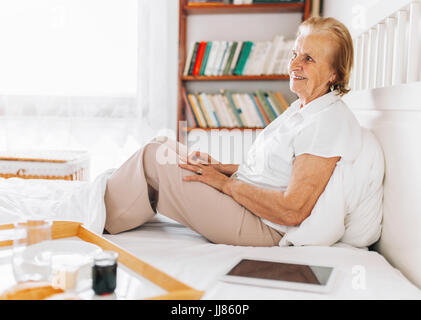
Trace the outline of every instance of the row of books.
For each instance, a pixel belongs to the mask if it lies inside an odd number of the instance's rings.
[[[237,93],[230,91],[222,91],[218,94],[213,94],[201,92],[196,94],[190,93],[186,93],[184,97],[186,108],[187,126],[194,128],[218,128],[222,127],[231,128],[263,128],[285,111],[288,107],[288,103],[280,92],[264,91],[258,90],[252,93]]]
[[[188,2],[189,4],[194,3],[192,4],[198,3],[202,3],[219,4],[217,3],[224,4],[236,4],[236,5],[240,4],[244,4],[265,3],[283,3],[304,2],[304,0],[189,0]]]
[[[286,40],[280,35],[276,35],[271,41],[210,41],[192,42],[189,47],[184,71],[184,75],[200,76],[243,75],[279,75],[288,74],[288,64],[291,52],[294,45],[294,40]]]

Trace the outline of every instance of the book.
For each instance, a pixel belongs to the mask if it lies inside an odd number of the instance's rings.
[[[234,120],[229,112],[229,108],[226,104],[226,100],[224,98],[222,94],[218,94],[214,96],[214,98],[217,102],[219,105],[220,109],[223,114],[228,127],[234,127],[236,126]]]
[[[251,47],[252,49],[253,43],[250,41],[245,41],[239,58],[235,69],[234,74],[238,75],[242,75],[244,67],[250,53]]]
[[[256,45],[253,41],[249,52],[244,65],[243,69],[241,73],[242,75],[246,75],[246,73],[245,73],[251,61],[250,57],[251,57],[254,51],[255,51]]]
[[[254,112],[254,109],[250,108],[252,107],[247,99],[248,95],[244,93],[239,94],[239,96],[242,103],[242,108],[245,112],[245,114],[248,118],[248,121],[249,127],[253,127],[254,128],[262,126],[260,125],[258,115],[257,116]]]
[[[221,62],[222,57],[226,46],[226,41],[221,41],[215,56],[215,60],[213,65],[211,69],[211,75],[216,76],[218,72],[219,65]]]
[[[248,93],[244,93],[243,96],[244,101],[247,103],[248,107],[249,110],[253,118],[255,123],[255,127],[264,127],[265,125],[264,121],[262,122],[259,114],[256,110],[255,106]]]
[[[229,74],[232,75],[233,75],[237,64],[238,60],[239,57],[244,44],[244,42],[243,41],[239,41],[235,52],[233,58],[233,60],[230,67]]]
[[[274,74],[283,74],[285,69],[285,59],[288,52],[288,47],[289,41],[285,41],[282,47],[282,50],[280,51],[278,56],[277,59],[274,70],[273,69]]]
[[[277,97],[280,102],[280,104],[283,110],[284,111],[288,109],[289,105],[285,98],[284,97],[280,92],[276,92],[274,93],[276,97]]]
[[[259,110],[265,120],[266,125],[268,125],[270,123],[270,119],[265,110],[265,109],[257,96],[256,93],[253,93],[253,98],[256,103]]]
[[[239,114],[241,121],[242,119],[243,127],[251,127],[251,123],[249,123],[250,120],[247,113],[247,116],[246,116],[243,103],[242,102],[240,98],[238,93],[233,93],[232,96],[234,102]]]
[[[196,118],[195,113],[194,115],[193,109],[185,92],[183,92],[183,97],[186,107],[186,113],[187,123],[188,127],[199,127],[199,123]]]
[[[253,105],[260,120],[261,126],[264,127],[268,124],[270,123],[267,121],[266,120],[259,108],[255,99],[254,95],[251,93],[248,94],[248,95],[249,100]]]
[[[245,66],[243,70],[243,75],[251,75],[255,74],[252,70],[255,63],[257,53],[261,44],[261,41],[256,41],[258,42],[254,42],[248,58]]]
[[[232,42],[226,40],[224,49],[217,71],[217,75],[222,75],[223,69],[228,57],[230,46],[232,46]]]
[[[211,116],[213,122],[216,127],[222,127],[221,122],[217,114],[215,107],[212,102],[209,98],[209,94],[203,93],[202,94],[202,99],[204,102],[207,109]]]
[[[256,96],[260,102],[262,106],[270,121],[270,122],[274,120],[276,118],[276,114],[273,113],[270,107],[267,102],[263,92],[259,90],[256,91]]]
[[[237,122],[239,127],[244,127],[244,125],[241,118],[240,117],[240,112],[242,111],[237,110],[236,106],[233,99],[232,94],[229,90],[228,92],[227,90],[226,95],[229,105],[230,109],[231,109],[233,114],[234,114],[236,121]]]
[[[267,93],[265,92],[262,93],[262,94],[270,110],[274,116],[274,119],[272,121],[277,118],[278,114],[276,111],[276,110],[273,105],[273,104],[269,98]]]
[[[217,51],[215,53],[215,59],[212,66],[211,70],[211,74],[212,76],[216,76],[218,71],[219,64],[221,61],[222,55],[224,54],[225,46],[225,41],[220,41],[219,44]]]
[[[263,74],[263,64],[268,51],[271,45],[271,41],[259,41],[255,43],[255,48],[250,55],[250,62],[245,73],[245,74],[250,75],[259,75]]]
[[[276,107],[275,103],[268,93],[265,93],[264,95],[272,111],[276,116],[277,117],[283,112],[279,112],[278,108]]]
[[[194,112],[199,123],[199,126],[203,128],[207,128],[208,126],[208,125],[205,118],[204,117],[203,113],[199,107],[197,99],[194,94],[188,94],[188,98],[192,107],[193,111]]]
[[[195,42],[191,42],[190,45],[187,55],[186,61],[185,62],[185,66],[184,70],[183,75],[187,76],[189,71],[190,66],[193,54],[193,53],[195,46]]]
[[[200,42],[196,59],[195,64],[192,75],[197,76],[199,75],[201,65],[206,47],[206,42],[202,41],[203,42]]]
[[[262,75],[264,74],[263,69],[265,61],[269,51],[270,51],[272,45],[272,41],[265,41],[260,44],[260,46],[258,51],[256,54],[256,60],[253,66],[252,74],[258,75]]]
[[[195,42],[195,46],[194,47],[192,56],[189,68],[188,75],[192,75],[193,74],[193,70],[195,65],[197,54],[200,43],[199,42]]]
[[[274,64],[272,72],[274,74],[287,74],[288,72],[288,66],[290,53],[292,49],[293,45],[295,41],[288,40],[290,41],[283,41],[282,45],[274,59]]]
[[[266,125],[264,120],[260,114],[257,110],[255,104],[252,100],[250,96],[250,94],[246,93],[244,94],[243,95],[243,99],[247,105],[249,110],[252,115],[254,119],[255,125],[255,127],[265,127],[265,125]]]
[[[205,76],[211,76],[212,74],[213,65],[215,64],[215,59],[220,45],[220,41],[212,41],[212,45],[208,60],[207,65],[205,69]]]
[[[212,128],[216,127],[215,121],[214,123],[212,120],[212,114],[207,108],[202,98],[202,96],[201,94],[197,94],[197,98],[199,106],[203,113],[205,118],[208,125],[208,127]]]
[[[222,90],[222,93],[221,93],[214,95],[214,99],[218,102],[220,109],[224,115],[224,117],[227,123],[227,127],[233,128],[233,127],[237,126],[235,118],[233,114],[229,112],[230,108],[227,103],[228,103],[227,99],[224,94]]]
[[[219,119],[220,125],[220,126],[224,127],[228,127],[229,125],[228,121],[226,120],[225,115],[215,94],[208,94],[208,98],[212,105],[214,110],[215,110],[217,118]]]
[[[226,64],[225,65],[223,70],[222,75],[228,75],[230,74],[231,66],[238,43],[237,41],[234,41],[231,46],[230,49]]]
[[[236,106],[238,110],[242,110],[241,111],[239,114],[245,128],[246,127],[253,127],[252,122],[252,120],[249,115],[241,98],[241,95],[238,93],[234,93],[236,94],[232,94],[233,99]]]
[[[212,41],[208,41],[206,47],[205,52],[203,58],[203,59],[200,70],[199,75],[203,76],[205,74],[205,70],[207,65],[207,62],[209,58],[209,54],[211,50],[212,45]]]
[[[226,114],[224,106],[221,103],[218,97],[218,94],[210,94],[209,97],[216,112],[216,116],[217,116],[222,127],[230,127],[230,122],[227,114]]]
[[[263,117],[265,121],[266,125],[268,125],[271,121],[264,108],[257,96],[256,93],[253,93],[253,98],[257,105],[261,114]]]
[[[233,109],[231,107],[230,103],[226,94],[221,94],[220,97],[221,97],[223,101],[227,111],[230,117],[232,124],[233,122],[233,127],[240,127],[240,123],[238,122],[237,118],[234,113]]]
[[[277,74],[277,71],[280,70],[280,66],[282,63],[283,59],[284,47],[286,46],[286,42],[287,41],[283,40],[282,41],[277,48],[277,50],[272,58],[273,61],[272,62],[271,69],[269,70],[270,74]]]
[[[263,74],[268,75],[273,74],[273,72],[275,61],[275,56],[277,56],[278,52],[280,49],[284,40],[284,37],[279,35],[275,35],[272,41],[272,44],[270,49],[266,57],[263,68]]]
[[[283,109],[281,106],[281,102],[279,100],[272,91],[268,91],[269,98],[270,98],[273,103],[273,104],[276,109],[276,111],[278,115],[282,114],[284,110]]]

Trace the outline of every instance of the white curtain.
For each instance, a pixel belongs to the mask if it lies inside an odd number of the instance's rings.
[[[154,136],[163,134],[175,136],[177,89],[178,1],[165,0],[1,0],[0,5],[0,71],[0,150],[24,149],[88,150],[91,160],[91,179],[108,168],[118,167],[134,152]]]

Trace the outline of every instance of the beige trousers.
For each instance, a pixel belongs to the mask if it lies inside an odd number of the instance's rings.
[[[113,234],[129,230],[142,225],[154,216],[156,212],[168,217],[192,229],[214,243],[247,246],[277,246],[282,236],[279,232],[263,223],[259,218],[238,203],[234,199],[203,183],[183,181],[182,177],[196,173],[179,167],[180,157],[187,158],[187,146],[165,137],[160,137],[152,140],[128,159],[120,168],[116,170],[108,180],[105,194],[106,216],[105,228],[109,233]]]

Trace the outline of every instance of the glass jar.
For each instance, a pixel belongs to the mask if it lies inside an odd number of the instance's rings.
[[[117,281],[117,265],[118,253],[111,251],[103,251],[95,256],[92,268],[92,288],[97,295],[107,295],[113,293],[116,287]]]

